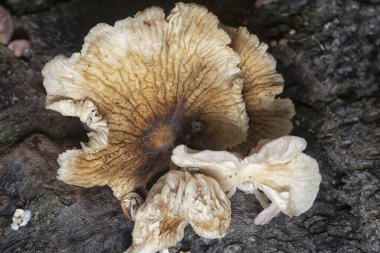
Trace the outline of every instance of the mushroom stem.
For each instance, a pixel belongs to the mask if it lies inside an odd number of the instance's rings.
[[[270,205],[257,215],[254,221],[254,224],[257,225],[262,225],[268,222],[278,214],[281,210],[276,204],[277,203],[272,202]]]
[[[142,197],[138,194],[135,192],[131,192],[125,195],[124,195],[121,201],[121,205],[123,212],[127,218],[128,218],[134,221],[135,220],[135,216],[138,210],[138,209],[142,204],[144,202]]]

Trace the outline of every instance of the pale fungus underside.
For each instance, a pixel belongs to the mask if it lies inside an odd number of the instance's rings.
[[[85,38],[82,50],[68,58],[59,55],[43,68],[44,84],[47,92],[46,107],[67,116],[77,116],[90,130],[88,143],[81,143],[82,149],[69,150],[59,155],[58,179],[70,184],[86,187],[108,185],[121,202],[124,213],[136,222],[133,234],[133,244],[127,252],[154,252],[175,245],[183,236],[183,230],[188,222],[199,235],[209,238],[223,237],[230,221],[230,204],[228,197],[232,196],[236,188],[255,194],[265,209],[254,222],[258,224],[265,223],[281,211],[288,215],[298,215],[310,208],[318,191],[320,177],[316,161],[302,153],[307,143],[301,138],[288,136],[292,128],[291,119],[294,114],[294,107],[290,99],[275,98],[283,90],[283,77],[275,71],[276,63],[273,57],[266,52],[267,46],[244,28],[237,29],[221,25],[216,17],[205,8],[194,4],[178,3],[166,18],[162,8],[152,7],[136,14],[134,18],[128,18],[116,22],[114,26],[99,24],[93,28]],[[226,151],[213,151],[209,150],[230,150],[241,153],[237,156]],[[244,159],[238,158],[245,155],[252,149],[253,154]],[[300,193],[308,189],[312,192],[306,197]],[[181,172],[179,167],[196,173]],[[137,192],[147,197],[144,204],[141,196]],[[184,145],[196,150],[186,149]],[[267,141],[281,137],[271,142]]]
[[[306,148],[306,144],[305,140],[299,137],[291,136],[284,136],[271,141],[266,140],[260,141],[257,147],[253,149],[250,155],[242,159],[231,153],[224,151],[199,151],[191,150],[182,145],[176,147],[173,151],[172,161],[177,165],[184,168],[195,168],[198,172],[216,179],[223,189],[233,195],[237,188],[247,193],[254,193],[265,209],[255,219],[255,224],[264,224],[277,215],[280,211],[289,216],[297,216],[308,210],[314,201],[318,192],[321,178],[316,160],[301,152]]]

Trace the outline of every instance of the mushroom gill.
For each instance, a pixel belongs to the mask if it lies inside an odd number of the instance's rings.
[[[116,22],[114,26],[99,24],[93,28],[85,38],[83,47],[80,53],[75,53],[69,58],[59,56],[47,63],[42,72],[47,93],[46,107],[57,111],[67,116],[77,116],[90,127],[89,142],[82,145],[82,149],[69,150],[61,154],[58,159],[59,165],[58,178],[66,183],[86,187],[98,185],[109,185],[118,199],[137,189],[147,193],[146,185],[150,178],[169,168],[171,151],[175,145],[184,144],[197,149],[224,149],[234,147],[247,138],[248,120],[242,94],[243,81],[239,67],[240,60],[239,55],[228,46],[231,42],[229,35],[219,27],[219,20],[205,8],[197,5],[178,3],[166,19],[162,9],[155,7],[150,8],[136,14],[134,18],[128,18]]]

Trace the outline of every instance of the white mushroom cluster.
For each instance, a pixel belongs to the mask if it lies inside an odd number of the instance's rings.
[[[254,224],[264,224],[281,212],[289,216],[297,216],[308,210],[316,198],[321,180],[317,162],[302,152],[306,146],[306,141],[299,137],[289,136],[292,129],[291,119],[295,114],[293,102],[289,99],[275,97],[283,91],[284,80],[276,70],[276,61],[267,51],[267,45],[261,42],[244,27],[234,28],[222,25],[216,16],[203,7],[195,4],[178,3],[166,18],[163,9],[151,7],[131,17],[116,22],[114,26],[99,24],[90,30],[80,53],[75,53],[70,57],[58,56],[47,63],[42,72],[47,93],[46,107],[67,116],[79,117],[89,128],[89,143],[81,143],[82,148],[69,150],[59,155],[58,179],[70,184],[85,187],[108,185],[119,200],[126,216],[135,221],[132,246],[126,252],[153,252],[169,248],[182,239],[185,225],[189,224],[198,235],[208,238],[219,238],[224,236],[231,220],[231,208],[229,200],[237,189],[255,194],[264,209],[255,219]]]

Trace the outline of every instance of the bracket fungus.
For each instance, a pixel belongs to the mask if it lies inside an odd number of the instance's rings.
[[[153,253],[159,250],[163,250],[175,245],[183,238],[185,226],[190,223],[195,232],[199,235],[211,239],[220,238],[224,236],[230,223],[231,212],[230,207],[230,202],[220,186],[213,178],[200,174],[196,174],[192,175],[188,172],[176,171],[171,170],[160,178],[150,191],[145,202],[139,209],[135,217],[135,225],[133,233],[133,242],[130,248],[125,252],[129,253],[136,252]]]
[[[297,216],[306,211],[312,206],[318,192],[321,179],[317,162],[313,158],[301,152],[306,148],[306,142],[303,138],[292,136],[284,136],[271,141],[266,140],[259,142],[258,146],[252,150],[251,154],[243,159],[233,154],[226,151],[197,151],[189,149],[183,145],[176,147],[173,151],[172,161],[177,165],[184,168],[189,168],[205,175],[215,178],[224,190],[233,195],[237,188],[247,193],[254,193],[262,206],[265,208],[255,219],[255,224],[263,224],[269,221],[281,211],[289,216]]]

